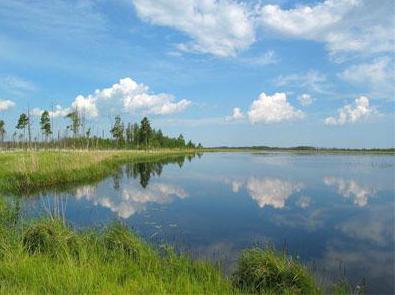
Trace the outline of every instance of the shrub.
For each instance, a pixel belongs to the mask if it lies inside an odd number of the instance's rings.
[[[271,249],[265,249],[253,248],[242,252],[238,262],[238,266],[233,278],[233,282],[235,286],[248,293],[271,294],[315,294],[320,293],[311,274],[299,263],[281,253],[277,253]]]
[[[141,242],[135,235],[130,232],[126,226],[118,222],[116,222],[106,228],[103,236],[104,244],[105,248],[110,251],[116,253],[120,252],[125,254],[130,257],[135,258],[139,257],[141,246]]]
[[[59,258],[64,257],[70,254],[75,257],[78,256],[79,250],[79,243],[76,234],[67,226],[59,220],[50,220],[36,223],[29,226],[23,234],[23,246],[29,254],[45,254]]]

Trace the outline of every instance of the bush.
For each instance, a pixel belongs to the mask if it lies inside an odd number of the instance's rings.
[[[128,228],[120,223],[116,222],[106,228],[103,237],[105,248],[110,251],[116,253],[120,252],[125,254],[130,257],[135,258],[139,257],[140,253],[141,245],[141,241],[133,234],[128,230]]]
[[[238,262],[238,266],[233,278],[233,284],[238,288],[248,293],[271,294],[315,294],[320,293],[311,274],[299,263],[281,253],[277,253],[271,249],[265,249],[253,248],[255,249],[246,250],[242,252]]]
[[[45,254],[59,258],[70,255],[74,256],[78,256],[79,250],[79,243],[76,235],[72,230],[59,220],[51,220],[47,221],[39,222],[29,226],[23,234],[23,246],[29,254]]]

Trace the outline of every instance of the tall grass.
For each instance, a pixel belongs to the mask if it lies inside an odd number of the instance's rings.
[[[122,163],[130,162],[149,161],[159,160],[168,157],[183,155],[195,152],[192,150],[171,150],[149,151],[116,151],[112,150],[106,151],[72,151],[39,151],[17,152],[0,152],[0,192],[21,195],[26,195],[52,188],[61,189],[70,185],[97,181],[110,174]]]

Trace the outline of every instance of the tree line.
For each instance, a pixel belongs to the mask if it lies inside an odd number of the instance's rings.
[[[4,120],[0,120],[0,142],[4,147],[13,148],[19,147],[30,148],[52,147],[53,148],[91,148],[106,149],[110,148],[129,149],[173,148],[187,148],[189,149],[202,148],[201,144],[195,144],[191,140],[186,141],[181,133],[178,137],[171,137],[163,134],[162,130],[152,128],[151,123],[146,116],[139,122],[132,123],[132,122],[125,123],[120,116],[116,116],[109,132],[111,137],[104,137],[104,131],[102,136],[92,135],[91,128],[87,128],[83,114],[76,109],[68,113],[65,117],[68,121],[65,131],[66,136],[61,137],[59,130],[56,138],[54,135],[53,128],[53,121],[49,112],[45,110],[41,114],[39,122],[39,127],[41,138],[32,138],[32,122],[30,112],[20,114],[15,126],[15,131],[12,135],[10,141],[5,141],[6,127]]]

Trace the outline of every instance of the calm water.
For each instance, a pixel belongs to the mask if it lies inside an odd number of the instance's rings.
[[[219,260],[230,270],[241,249],[264,243],[274,244],[278,249],[285,249],[313,267],[323,280],[330,280],[344,275],[354,284],[366,284],[368,292],[394,293],[394,192],[394,176],[395,156],[313,155],[228,153],[216,153],[190,159],[176,158],[165,162],[123,166],[118,172],[97,184],[78,187],[67,193],[40,195],[26,201],[23,207],[26,216],[48,213],[64,214],[69,222],[80,227],[97,226],[111,222],[114,218],[121,219],[146,238],[155,243],[168,242],[196,256]]]

